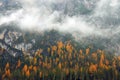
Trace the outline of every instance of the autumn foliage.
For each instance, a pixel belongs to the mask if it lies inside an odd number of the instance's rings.
[[[105,51],[98,49],[97,51],[91,52],[91,48],[82,49],[78,50],[75,49],[70,42],[62,43],[64,42],[58,41],[56,44],[49,47],[48,46],[47,52],[47,56],[43,51],[43,49],[39,49],[35,52],[33,56],[28,56],[24,55],[24,57],[17,60],[16,63],[10,63],[9,61],[2,67],[0,67],[0,79],[4,80],[8,79],[6,80],[120,80],[120,56],[110,56],[110,54],[106,53],[105,52]]]

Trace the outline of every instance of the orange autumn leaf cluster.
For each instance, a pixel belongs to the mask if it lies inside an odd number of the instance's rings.
[[[8,62],[6,63],[2,69],[5,69],[2,71],[0,67],[0,73],[2,76],[2,78],[3,80],[7,78],[12,80],[13,79],[17,77],[15,76],[20,76],[21,79],[19,80],[23,80],[24,77],[25,79],[26,80],[31,80],[29,79],[35,80],[37,77],[37,80],[48,80],[48,78],[51,78],[51,80],[72,80],[73,77],[73,80],[84,80],[84,76],[85,78],[87,75],[87,79],[90,80],[89,77],[92,76],[93,76],[93,80],[97,80],[96,77],[97,75],[97,79],[99,77],[101,78],[98,80],[104,80],[102,76],[108,75],[114,74],[112,78],[112,76],[110,76],[104,79],[108,80],[112,79],[115,80],[119,80],[118,78],[119,76],[117,75],[120,75],[118,69],[120,66],[120,57],[118,56],[114,56],[108,57],[105,51],[99,49],[93,52],[91,48],[82,49],[78,49],[78,51],[70,42],[66,42],[64,43],[61,41],[59,41],[55,44],[45,49],[47,50],[45,54],[41,52],[44,52],[43,49],[38,49],[33,55],[33,56],[28,57],[24,56],[23,58],[25,59],[18,59],[15,64]],[[110,78],[110,79],[107,78],[111,77]],[[107,73],[104,73],[105,72]],[[117,79],[114,79],[115,78]]]

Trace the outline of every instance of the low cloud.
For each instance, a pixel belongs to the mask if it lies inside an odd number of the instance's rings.
[[[12,22],[16,23],[17,25],[18,26],[23,29],[34,29],[39,30],[56,29],[65,32],[78,32],[84,35],[91,35],[93,34],[105,36],[104,34],[108,32],[107,37],[113,28],[109,27],[105,28],[107,26],[112,26],[116,25],[112,23],[116,22],[119,25],[119,22],[117,22],[120,16],[119,15],[116,11],[118,10],[119,6],[118,0],[101,0],[97,1],[97,2],[93,0],[89,1],[85,0],[80,2],[81,1],[77,0],[73,3],[73,1],[71,0],[70,1],[66,0],[62,0],[58,1],[54,0],[19,0],[21,1],[15,0],[11,0],[14,2],[16,1],[21,4],[21,8],[20,8],[17,10],[11,10],[11,13],[7,15],[4,15],[0,16],[0,25],[4,24],[8,24],[8,26]],[[91,13],[89,14],[82,14],[78,13],[77,15],[73,14],[72,16],[70,15],[65,13],[65,9],[69,11],[66,13],[70,13],[71,11],[69,12],[70,9],[68,8],[75,9],[76,7],[80,7],[80,12],[82,12],[82,8],[86,10],[87,12],[87,8],[89,10],[91,6],[96,6],[91,9]],[[82,5],[78,6],[77,2]],[[117,21],[111,20],[107,20],[110,19],[114,19]],[[68,7],[70,3],[72,7]],[[118,29],[119,27],[120,26],[117,26]],[[75,12],[74,12],[72,13],[77,13]],[[113,29],[116,30],[118,30],[117,29]],[[83,5],[82,7],[80,6]],[[109,21],[108,23],[106,22]],[[97,5],[94,5],[95,4]],[[78,10],[79,12],[79,9]]]

